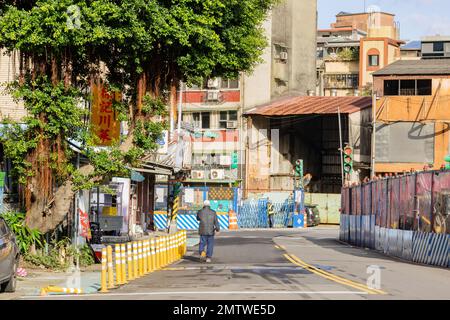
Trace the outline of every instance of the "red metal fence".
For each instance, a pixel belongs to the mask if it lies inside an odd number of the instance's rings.
[[[450,171],[425,171],[394,177],[383,178],[363,184],[342,189],[341,213],[348,215],[374,215],[376,226],[389,229],[410,230],[424,232],[443,233],[450,234]]]

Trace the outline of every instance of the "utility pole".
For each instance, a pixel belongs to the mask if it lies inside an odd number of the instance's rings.
[[[376,108],[377,100],[373,85],[372,86],[372,131],[371,160],[371,177],[375,176],[375,156],[376,146],[375,148],[376,140]]]
[[[341,118],[340,109],[338,106],[338,119],[339,131],[340,149],[341,167],[341,173],[342,185],[344,185],[345,181],[344,177],[343,158],[343,146],[342,135]]]
[[[183,87],[183,83],[181,80],[179,83],[179,96],[178,109],[178,113],[177,132],[179,138],[181,131],[182,113],[182,101]]]

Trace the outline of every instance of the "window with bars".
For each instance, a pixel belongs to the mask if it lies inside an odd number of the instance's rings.
[[[192,114],[194,128],[210,129],[210,112],[197,112]]]
[[[219,118],[219,128],[224,129],[228,128],[227,127],[227,122],[230,121],[237,121],[237,111],[220,111]]]

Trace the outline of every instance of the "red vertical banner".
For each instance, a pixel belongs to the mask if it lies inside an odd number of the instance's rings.
[[[83,210],[79,209],[79,235],[84,238],[91,239],[91,235],[89,219],[88,213]]]
[[[100,82],[93,85],[92,90],[93,96],[93,100],[91,114],[91,128],[92,132],[98,139],[97,145],[102,146],[110,146],[115,142],[119,141],[120,137],[120,121],[118,121],[118,113],[113,108],[113,101],[121,101],[121,92],[110,92],[106,86]]]

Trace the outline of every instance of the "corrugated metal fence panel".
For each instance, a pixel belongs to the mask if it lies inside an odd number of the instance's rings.
[[[375,249],[379,251],[382,251],[381,231],[381,228],[378,226],[375,226]]]
[[[349,240],[348,242],[353,245],[357,244],[356,243],[356,222],[355,215],[349,215],[349,226],[350,230],[349,235]]]
[[[350,217],[347,213],[345,216],[346,221],[345,225],[344,240],[345,242],[349,243],[350,239]]]
[[[388,252],[388,233],[388,229],[381,227],[380,229],[381,247],[381,251],[383,251],[386,255]]]
[[[369,248],[374,249],[375,249],[376,229],[376,217],[375,215],[371,215],[370,218],[370,243]]]
[[[345,214],[341,214],[340,221],[339,239],[341,241],[345,241],[345,237],[344,236],[346,228],[346,216]]]
[[[418,232],[414,232],[413,237],[413,246],[412,255],[413,261],[420,263],[435,265],[439,266],[448,267],[449,253],[449,236],[445,234],[439,234]]]
[[[408,260],[412,260],[412,255],[413,241],[412,243],[413,235],[413,231],[406,230],[402,230],[403,237],[402,240],[402,258]]]

